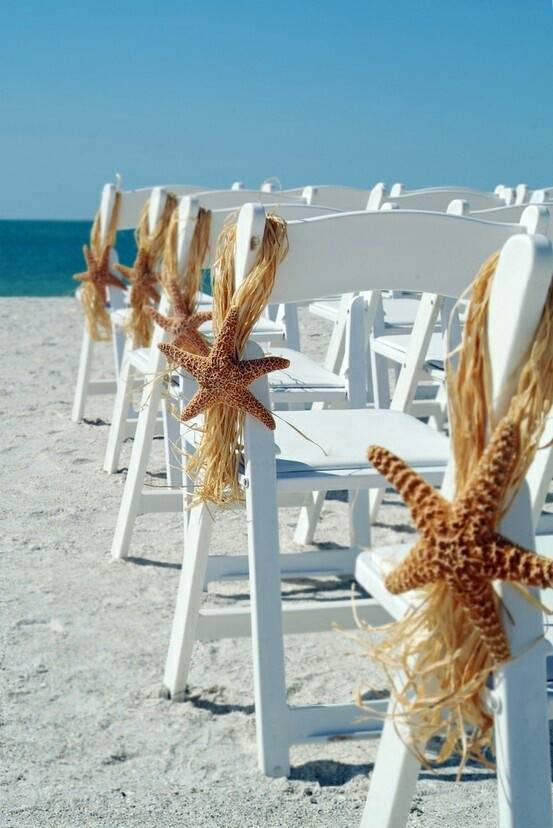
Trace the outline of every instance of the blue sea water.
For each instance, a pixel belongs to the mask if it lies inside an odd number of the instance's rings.
[[[0,296],[61,296],[73,293],[77,285],[71,276],[85,269],[81,247],[89,241],[91,221],[68,221],[0,220]],[[126,264],[132,264],[136,252],[133,231],[118,232],[117,249],[120,261]]]

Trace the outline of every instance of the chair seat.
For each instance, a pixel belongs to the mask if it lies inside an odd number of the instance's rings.
[[[406,556],[413,544],[409,543],[370,549],[359,554],[356,559],[355,570],[355,579],[363,589],[378,601],[390,615],[396,619],[402,618],[408,610],[413,608],[417,603],[418,592],[414,591],[398,595],[393,595],[384,587],[384,579]]]
[[[318,478],[325,481],[319,488],[339,488],[345,484],[344,477],[350,478],[347,488],[360,487],[368,483],[372,486],[382,486],[384,481],[365,457],[370,444],[382,445],[403,458],[407,463],[416,468],[431,482],[440,482],[448,457],[448,440],[446,436],[405,413],[391,410],[372,410],[364,409],[336,410],[328,409],[317,411],[293,411],[280,414],[275,432],[277,476],[280,481],[288,481],[288,488],[292,491],[300,478],[304,480]],[[330,478],[337,478],[333,484]]]
[[[411,334],[399,334],[382,335],[375,338],[373,346],[375,351],[381,355],[396,362],[403,363],[405,359],[410,343]],[[444,371],[444,345],[441,333],[435,332],[431,337],[425,363],[428,367]]]
[[[269,382],[272,391],[287,391],[291,389],[299,389],[307,387],[314,388],[340,389],[345,391],[345,386],[343,378],[326,369],[321,365],[299,351],[287,348],[271,348],[270,354],[290,359],[290,368],[269,374]]]

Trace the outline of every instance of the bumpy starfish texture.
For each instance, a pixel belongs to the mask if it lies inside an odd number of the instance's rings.
[[[162,344],[158,346],[170,361],[188,371],[198,382],[199,388],[181,413],[180,419],[183,423],[219,403],[223,403],[234,408],[242,410],[261,421],[268,428],[274,431],[275,423],[273,416],[256,398],[248,389],[249,385],[257,379],[271,372],[289,367],[289,360],[278,357],[264,357],[252,360],[239,361],[236,356],[236,336],[239,317],[239,309],[233,306],[229,311],[208,356],[194,355],[172,345]]]
[[[109,263],[111,248],[109,245],[105,246],[101,254],[97,256],[86,244],[83,248],[83,252],[87,268],[85,272],[78,273],[73,276],[75,280],[92,283],[103,301],[107,302],[107,287],[111,286],[124,289],[124,283],[118,278],[111,273]]]
[[[209,346],[198,329],[203,324],[212,319],[211,311],[189,313],[187,304],[175,280],[171,280],[167,288],[172,300],[174,315],[169,317],[164,316],[151,306],[147,309],[150,316],[158,325],[172,334],[173,338],[170,344],[176,347],[206,356],[209,352]]]
[[[386,576],[385,585],[390,592],[396,594],[444,581],[452,591],[482,638],[495,662],[503,662],[510,657],[509,645],[498,611],[492,581],[499,580],[518,582],[531,587],[544,587],[553,585],[553,561],[517,545],[495,531],[503,499],[508,486],[518,445],[518,432],[513,423],[505,420],[500,422],[468,483],[457,499],[451,503],[446,500],[403,461],[384,448],[377,446],[370,447],[367,455],[370,462],[399,492],[409,509],[421,537],[402,563]]]
[[[144,249],[139,249],[135,263],[132,267],[118,264],[114,266],[124,277],[128,279],[134,289],[145,298],[149,298],[157,303],[160,297],[156,288],[157,282],[157,275],[153,270],[148,251]]]

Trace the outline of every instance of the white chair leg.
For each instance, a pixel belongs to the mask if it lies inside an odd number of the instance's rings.
[[[354,547],[369,548],[371,544],[371,534],[369,514],[369,498],[367,490],[360,489],[348,491],[349,528],[350,540],[350,545]]]
[[[376,522],[381,504],[385,493],[385,489],[371,489],[369,492],[369,518],[371,523]]]
[[[112,326],[114,357],[114,362],[116,379],[119,378],[122,367],[128,339],[127,335],[122,329]],[[132,347],[129,342],[129,347]]]
[[[294,535],[294,542],[298,544],[307,545],[313,543],[315,533],[318,521],[319,521],[325,498],[326,491],[316,492],[311,493],[311,503],[301,508]]]
[[[267,439],[267,433],[264,425],[248,416],[245,425],[246,465],[245,469],[246,489],[246,507],[248,527],[248,553],[251,602],[251,622],[257,747],[260,770],[266,775],[272,777],[288,776],[290,770],[288,721],[289,713],[286,694],[283,629],[276,473],[273,441]],[[265,380],[264,404],[268,404],[268,387]],[[261,380],[252,386],[253,393],[263,386]]]
[[[388,360],[375,352],[371,346],[370,351],[370,358],[369,362],[372,381],[372,398],[375,408],[390,408],[391,396],[388,372]]]
[[[408,820],[420,768],[420,763],[407,747],[398,734],[398,724],[391,719],[386,719],[379,744],[375,766],[371,778],[369,790],[360,828],[404,828]]]
[[[83,419],[87,396],[87,392],[92,365],[93,348],[94,344],[89,334],[85,323],[80,355],[77,380],[71,418],[73,422],[77,422]]]
[[[126,358],[121,369],[117,386],[117,391],[115,399],[104,462],[104,471],[113,474],[117,471],[119,463],[122,445],[126,433],[127,415],[129,404],[129,399],[133,389],[135,370],[130,361]]]
[[[551,794],[550,750],[546,690],[545,641],[511,663],[496,675],[497,690],[494,695],[497,709],[495,713],[495,735],[497,762],[499,820],[499,828],[550,828],[553,824]]]
[[[164,432],[164,445],[167,482],[170,487],[175,488],[181,488],[183,484],[183,473],[182,471],[183,459],[179,450],[180,444],[180,423],[171,413],[171,405],[168,400],[162,399],[162,408]]]
[[[186,540],[173,622],[164,675],[164,695],[177,702],[184,699],[189,666],[193,647],[196,637],[196,628],[207,564],[208,553],[214,520],[213,511],[204,504],[200,504],[192,508],[186,531]]]
[[[140,500],[143,487],[147,464],[150,454],[155,429],[161,394],[161,382],[154,382],[144,389],[130,460],[113,539],[111,552],[114,558],[123,559],[127,557],[135,521],[139,512]]]

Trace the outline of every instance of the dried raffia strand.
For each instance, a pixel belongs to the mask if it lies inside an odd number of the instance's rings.
[[[203,208],[199,208],[193,235],[188,253],[186,270],[181,274],[178,267],[177,258],[177,247],[179,216],[177,210],[173,215],[167,232],[162,270],[160,280],[166,290],[170,281],[176,281],[184,297],[190,314],[194,313],[197,307],[203,267],[208,251],[211,221],[211,211]]]
[[[399,725],[406,723],[410,747],[423,763],[443,762],[454,753],[460,757],[459,775],[470,758],[489,765],[493,742],[493,721],[484,701],[487,677],[497,666],[481,636],[450,589],[441,581],[421,589],[422,602],[403,619],[378,630],[378,641],[373,640],[374,630],[368,627],[368,653],[386,673],[393,702],[393,713]],[[487,342],[487,318],[491,285],[499,256],[495,253],[482,267],[473,285],[457,370],[449,358],[447,367],[450,427],[456,474],[456,491],[462,495],[471,491],[466,488],[496,424],[492,411],[491,372]],[[514,458],[508,487],[499,515],[506,512],[513,494],[524,477],[535,455],[553,400],[553,290],[552,286],[532,344],[524,358],[516,389],[503,420],[511,424],[518,432],[518,449]],[[427,754],[426,745],[435,735],[443,741],[436,761]]]
[[[133,348],[146,347],[150,344],[153,328],[152,320],[146,310],[152,300],[156,304],[160,297],[156,290],[158,279],[157,270],[163,251],[168,227],[177,205],[177,198],[169,193],[166,197],[163,211],[151,233],[149,227],[149,200],[145,204],[135,231],[135,238],[137,249],[136,259],[132,267],[118,266],[119,271],[131,282],[130,303],[130,312],[125,328],[128,335],[132,336]]]
[[[285,220],[275,215],[268,215],[258,261],[235,292],[234,279],[234,256],[236,233],[236,222],[229,222],[221,235],[218,245],[217,258],[213,271],[215,275],[213,282],[213,313],[214,333],[218,332],[231,306],[240,308],[240,314],[236,338],[237,356],[240,356],[252,329],[266,306],[274,284],[277,268],[287,253],[288,246]],[[220,506],[233,505],[243,500],[243,492],[240,486],[238,473],[242,449],[244,414],[223,404],[216,404],[205,413],[201,439],[196,453],[189,460],[189,472],[197,477],[195,492],[196,499],[211,502]]]
[[[97,289],[92,281],[82,283],[80,291],[80,299],[84,310],[87,327],[90,336],[93,341],[99,341],[111,338],[111,323],[104,299],[103,292]],[[102,242],[100,210],[96,213],[91,230],[90,241],[90,250],[94,257],[100,259],[106,247],[111,247],[114,243],[116,235],[118,214],[120,205],[121,196],[118,191],[115,196],[108,229]]]
[[[166,235],[160,281],[172,304],[174,327],[178,327],[179,318],[185,326],[188,320],[191,324],[195,320],[201,324],[204,320],[200,317],[211,318],[211,314],[198,314],[198,304],[202,270],[209,246],[211,212],[201,207],[198,214],[188,252],[186,269],[182,275],[179,270],[177,253],[179,216],[177,209],[172,215]],[[191,347],[194,352],[204,352],[208,346],[208,340],[197,330],[193,337],[201,347]],[[183,341],[179,345],[189,351],[188,345]],[[159,315],[151,314],[152,318],[157,315],[160,324]]]

